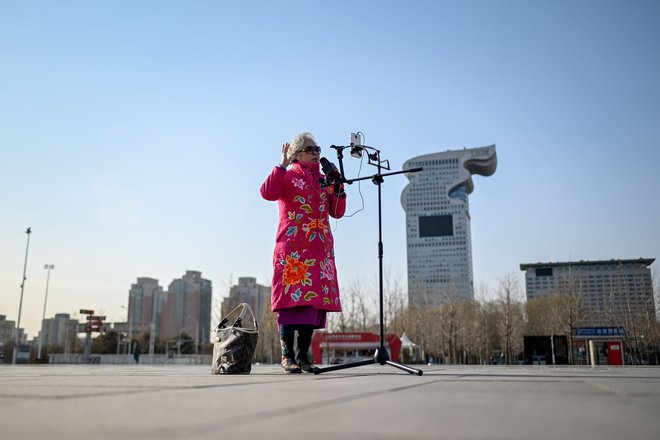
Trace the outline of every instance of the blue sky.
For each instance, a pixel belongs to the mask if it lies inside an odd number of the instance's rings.
[[[312,131],[329,159],[337,162],[328,146],[348,144],[350,132],[363,131],[366,143],[379,149],[395,171],[412,156],[466,147],[497,145],[498,169],[492,177],[474,176],[475,190],[470,198],[475,283],[492,294],[499,278],[511,273],[521,276],[519,263],[660,256],[660,205],[658,201],[660,144],[660,3],[654,1],[336,1],[332,2],[114,1],[0,1],[0,313],[16,321],[28,225],[32,230],[21,324],[31,337],[38,333],[47,276],[43,264],[53,264],[46,316],[90,307],[117,321],[125,319],[129,286],[142,276],[157,278],[164,287],[190,269],[213,281],[215,297],[225,296],[231,281],[247,275],[269,284],[277,205],[260,199],[258,187],[279,159],[280,146],[301,131]],[[333,223],[340,283],[346,286],[359,279],[370,285],[377,277],[376,187],[369,182],[348,187],[349,213],[365,207],[354,216]],[[405,219],[399,197],[408,180],[398,175],[383,184],[384,263],[391,277],[406,283]],[[348,157],[345,161],[348,176],[368,175],[376,170]]]

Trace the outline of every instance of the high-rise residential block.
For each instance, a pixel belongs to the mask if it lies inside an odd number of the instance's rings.
[[[42,343],[44,347],[49,347],[52,349],[60,349],[67,353],[72,351],[76,348],[77,342],[77,335],[79,324],[78,319],[72,319],[68,313],[58,313],[52,318],[42,320],[41,329],[41,333]]]
[[[223,317],[227,315],[232,309],[243,303],[249,304],[253,311],[257,320],[262,323],[265,313],[269,310],[270,306],[271,287],[258,284],[256,278],[250,277],[239,277],[237,284],[230,287],[229,296],[223,299],[221,312]]]
[[[16,336],[16,325],[15,321],[10,321],[6,320],[6,315],[0,315],[0,344],[6,343],[10,341],[14,341]]]
[[[204,279],[199,271],[186,271],[184,276],[171,282],[166,293],[160,327],[163,339],[179,338],[184,333],[199,343],[206,343],[210,342],[212,298],[212,284],[210,280]]]
[[[160,322],[164,297],[163,289],[159,284],[157,279],[145,277],[139,277],[136,283],[132,284],[129,293],[128,325],[132,338],[143,333],[152,333],[152,329],[158,337],[158,330]]]

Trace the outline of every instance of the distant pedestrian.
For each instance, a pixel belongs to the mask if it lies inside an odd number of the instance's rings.
[[[319,181],[325,177],[320,171],[320,148],[316,143],[312,134],[304,132],[297,135],[292,142],[283,144],[281,152],[281,163],[274,168],[261,186],[261,194],[264,199],[278,202],[279,212],[279,224],[276,235],[276,244],[273,257],[274,271],[272,281],[272,310],[278,313],[277,320],[279,326],[282,354],[281,366],[284,373],[314,372],[316,368],[309,359],[308,354],[314,329],[326,327],[326,312],[341,312],[341,306],[336,272],[333,239],[328,220],[330,216],[337,219],[343,217],[346,207],[346,197],[343,186],[338,183],[328,186],[322,186]],[[294,354],[294,343],[296,330],[298,352]]]
[[[139,364],[139,360],[141,352],[140,345],[141,344],[137,343],[136,342],[133,354],[133,358],[136,364]]]

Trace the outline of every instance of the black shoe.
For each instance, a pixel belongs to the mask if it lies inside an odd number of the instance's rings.
[[[302,357],[297,360],[297,364],[299,365],[302,372],[307,373],[314,373],[319,369],[310,362],[309,361],[308,357],[304,357],[303,359]]]
[[[296,362],[292,359],[293,358],[283,357],[281,363],[281,367],[283,371],[284,374],[296,374],[301,373],[301,369],[299,365],[295,363]]]

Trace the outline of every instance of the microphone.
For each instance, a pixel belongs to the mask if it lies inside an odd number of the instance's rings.
[[[342,176],[340,172],[334,164],[329,161],[324,157],[321,157],[320,160],[323,172],[326,176],[329,181],[333,183],[338,183],[342,180]]]

